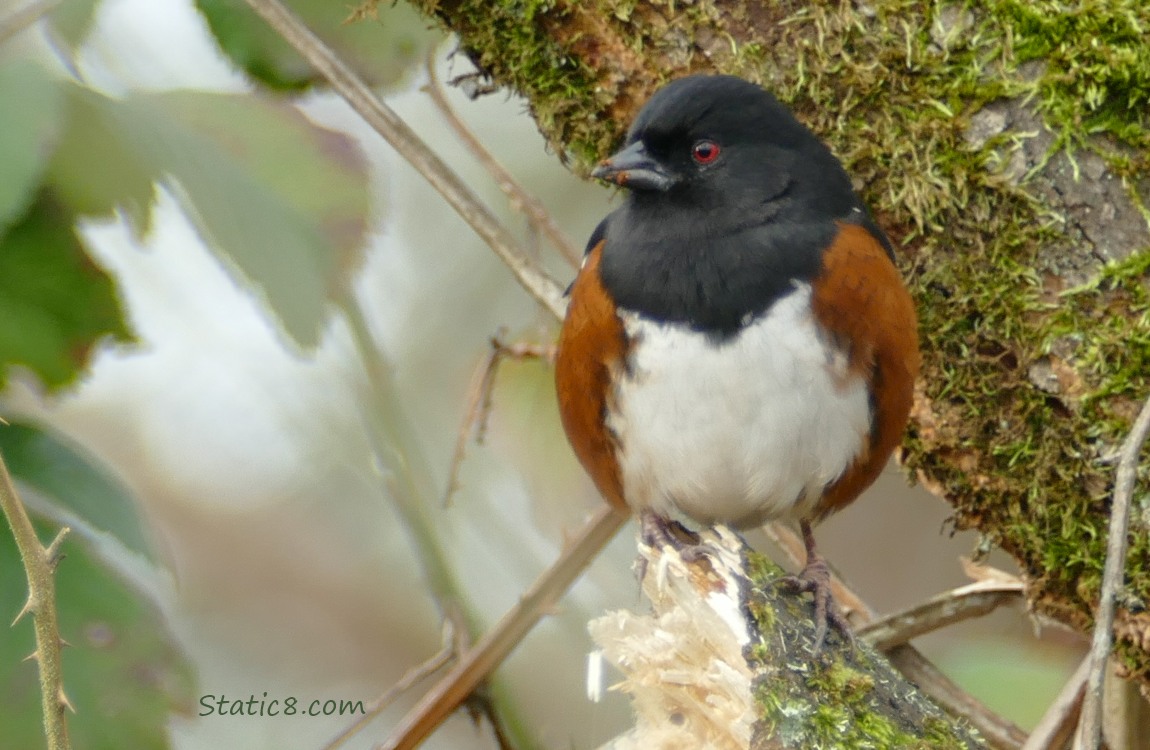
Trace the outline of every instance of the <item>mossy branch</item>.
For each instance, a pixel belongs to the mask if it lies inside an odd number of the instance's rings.
[[[63,689],[61,651],[62,643],[57,620],[54,573],[60,557],[60,547],[69,529],[62,527],[52,542],[46,548],[40,541],[24,506],[17,493],[2,455],[0,455],[0,506],[12,531],[28,582],[28,598],[13,622],[13,626],[26,615],[32,615],[36,647],[32,656],[38,666],[44,728],[48,750],[69,750],[70,746],[65,710],[72,708]]]
[[[808,600],[780,590],[773,582],[784,572],[746,546],[742,539],[722,526],[701,533],[698,553],[686,557],[673,548],[653,549],[641,543],[639,552],[646,562],[643,589],[653,606],[652,613],[612,612],[590,623],[591,634],[607,660],[625,675],[617,688],[630,695],[638,718],[635,728],[606,746],[606,750],[704,747],[785,750],[868,747],[941,750],[987,747],[966,722],[947,716],[890,665],[885,658],[862,641],[850,642],[833,631],[817,655],[811,652],[815,630]]]

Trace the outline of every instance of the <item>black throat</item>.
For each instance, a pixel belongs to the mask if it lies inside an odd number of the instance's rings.
[[[788,210],[788,200],[773,201],[752,212],[719,208],[704,214],[678,206],[664,194],[657,200],[645,200],[643,195],[633,195],[605,221],[605,241],[600,268],[604,285],[619,308],[636,312],[655,321],[679,323],[723,341],[766,312],[774,302],[793,291],[798,283],[811,282],[820,271],[823,251],[832,244],[839,227],[824,214],[817,218]]]

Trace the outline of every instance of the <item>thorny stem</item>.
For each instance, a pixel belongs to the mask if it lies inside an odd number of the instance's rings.
[[[1117,596],[1123,586],[1126,560],[1130,505],[1134,490],[1141,450],[1150,432],[1150,398],[1148,396],[1123,445],[1116,473],[1102,585],[1090,652],[1091,665],[1082,712],[1079,739],[1083,750],[1096,750],[1100,747],[1102,736],[1103,685],[1111,649]]]
[[[63,690],[60,635],[56,611],[54,571],[62,541],[70,529],[62,527],[53,542],[46,548],[42,545],[16,491],[4,460],[0,454],[0,506],[11,528],[27,578],[29,592],[27,601],[13,622],[13,626],[26,614],[32,614],[36,646],[34,654],[38,667],[44,728],[48,750],[68,750],[70,746],[65,711],[70,705]]]

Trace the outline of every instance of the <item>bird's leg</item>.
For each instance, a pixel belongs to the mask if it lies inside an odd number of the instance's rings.
[[[828,623],[833,624],[852,644],[854,639],[850,624],[833,599],[830,583],[831,577],[829,568],[825,559],[818,553],[810,523],[804,519],[800,524],[807,558],[805,566],[799,574],[782,576],[777,583],[797,593],[811,593],[815,604],[814,620],[815,624],[814,653],[818,653],[821,649],[826,635]]]
[[[649,508],[640,511],[640,520],[641,538],[645,544],[655,549],[668,546],[677,551],[686,562],[695,562],[704,555],[698,535],[692,532],[676,521],[664,517]]]

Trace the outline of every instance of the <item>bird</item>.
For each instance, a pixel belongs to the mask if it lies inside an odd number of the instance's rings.
[[[785,578],[790,588],[813,595],[816,651],[832,623],[849,637],[849,625],[831,597],[829,568],[815,545],[813,525],[855,500],[876,479],[901,440],[908,421],[920,359],[915,307],[895,263],[895,248],[858,195],[844,167],[827,146],[770,92],[755,83],[729,75],[695,74],[663,84],[638,111],[618,152],[599,162],[590,175],[621,187],[622,201],[594,230],[573,283],[555,354],[555,383],[562,425],[576,456],[608,504],[639,514],[643,537],[673,541],[688,529],[722,524],[741,530],[775,519],[798,523],[807,553],[802,572]]]

